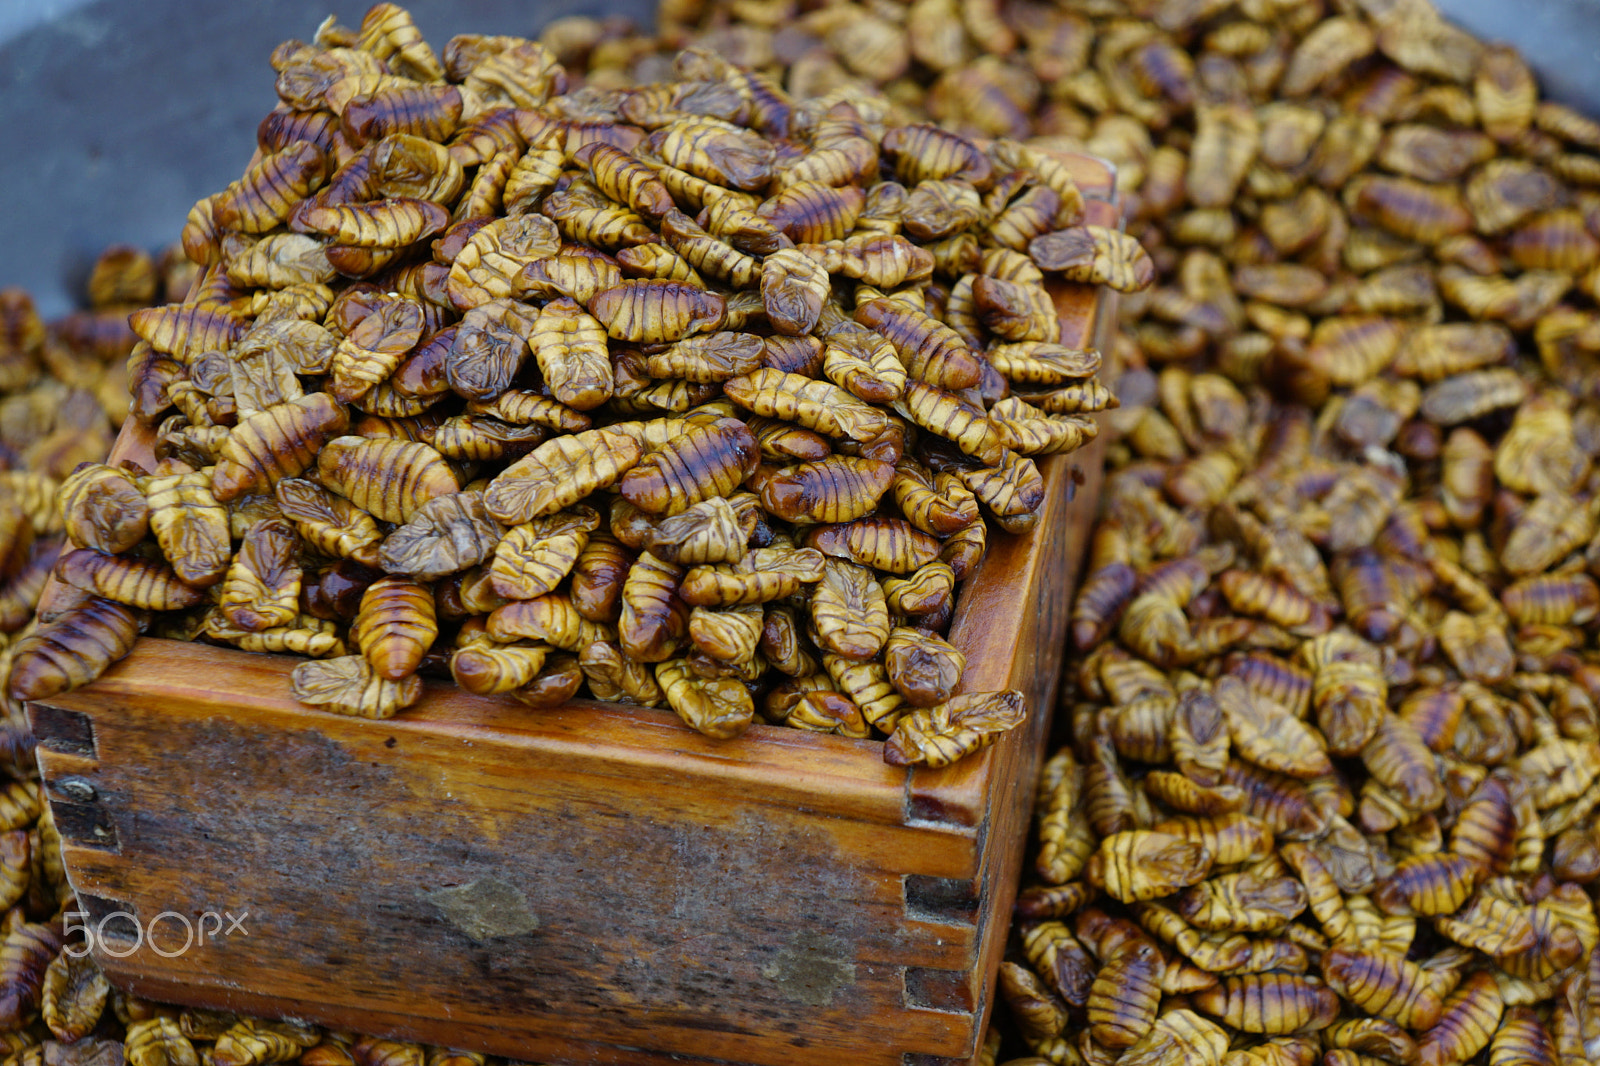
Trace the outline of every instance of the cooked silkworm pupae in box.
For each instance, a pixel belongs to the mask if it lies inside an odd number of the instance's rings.
[[[580,1061],[604,1054],[623,1015],[628,1047],[763,1063],[968,1054],[976,1044],[1006,915],[985,901],[1009,896],[1040,739],[1046,731],[1082,526],[1096,493],[1109,292],[1143,284],[1137,246],[1123,239],[1109,170],[1090,159],[893,122],[879,100],[805,102],[708,50],[685,52],[656,84],[613,93],[579,89],[540,42],[460,38],[434,58],[396,8],[382,6],[357,30],[332,25],[273,54],[281,100],[242,179],[192,212],[183,245],[202,271],[186,298],[134,317],[135,420],[111,460],[80,475],[120,504],[73,512],[75,558],[10,679],[42,735],[47,781],[80,780],[62,838],[84,904],[160,913],[175,883],[216,898],[268,900],[262,929],[185,961],[182,981],[150,945],[95,956],[108,975],[165,1000],[343,1022],[439,1044]],[[360,853],[366,866],[337,906],[297,870],[332,868]],[[490,967],[495,990],[544,1004],[466,1003],[459,994]],[[226,827],[187,821],[173,794],[211,795]],[[1075,229],[1085,236],[1042,269],[1039,239]],[[745,990],[735,1003],[698,987],[704,973],[726,973]]]

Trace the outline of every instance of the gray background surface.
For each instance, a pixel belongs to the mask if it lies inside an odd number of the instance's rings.
[[[347,24],[358,24],[367,0],[0,0],[0,130],[7,132],[0,165],[0,288],[17,285],[30,289],[47,317],[70,309],[95,253],[118,241],[155,249],[175,239],[191,204],[238,176],[253,149],[256,124],[275,102],[268,56],[278,41],[311,35],[330,10]],[[1600,111],[1600,0],[1437,0],[1441,8],[1482,37],[1513,41],[1532,58],[1552,95]],[[437,48],[455,32],[532,34],[550,18],[568,13],[626,13],[645,20],[655,6],[650,0],[413,0],[408,5],[424,34]]]

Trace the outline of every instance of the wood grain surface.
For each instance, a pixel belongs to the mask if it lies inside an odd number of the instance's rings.
[[[68,874],[101,937],[94,957],[119,986],[164,1001],[284,1017],[536,1061],[599,1063],[919,1064],[969,1062],[982,1039],[1013,900],[1043,739],[1049,729],[1073,585],[1098,499],[1103,444],[1042,461],[1047,513],[1030,536],[993,535],[986,559],[962,592],[950,638],[969,655],[965,691],[1017,688],[1028,694],[1029,720],[986,751],[942,771],[896,769],[882,762],[882,744],[759,725],[735,741],[714,741],[685,728],[671,712],[583,701],[545,712],[431,683],[422,704],[387,722],[356,720],[301,707],[289,695],[288,674],[299,660],[147,638],[93,686],[32,705],[41,767],[64,842]],[[1109,346],[1110,299],[1085,286],[1058,286],[1065,343]],[[1073,158],[1095,223],[1116,225],[1108,167]],[[247,913],[242,932],[185,945],[183,918]],[[132,458],[148,439],[125,431],[118,452]]]

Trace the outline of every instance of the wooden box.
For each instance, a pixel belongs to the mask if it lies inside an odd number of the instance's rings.
[[[1100,443],[1041,463],[1049,491],[1043,520],[1030,536],[994,535],[987,558],[962,592],[950,638],[968,654],[966,690],[1020,689],[1028,695],[1029,720],[987,751],[941,771],[895,769],[882,762],[882,744],[758,725],[737,741],[715,742],[684,727],[671,712],[582,701],[544,713],[434,683],[421,704],[390,721],[353,720],[300,706],[288,694],[293,659],[146,638],[94,685],[31,706],[41,769],[97,961],[118,985],[156,1000],[281,1017],[543,1062],[646,1063],[728,1061],[776,1066],[968,1062],[982,1041],[1013,902],[1043,739],[1049,728],[1072,588],[1099,493]],[[1106,293],[1064,284],[1058,292],[1065,344],[1106,346],[1113,316]],[[1109,167],[1073,158],[1095,224],[1117,225]],[[137,455],[138,439],[126,429],[118,450]]]

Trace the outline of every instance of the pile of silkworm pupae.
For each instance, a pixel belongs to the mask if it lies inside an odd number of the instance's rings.
[[[1136,291],[1153,273],[1137,241],[1085,221],[1083,196],[1059,158],[1004,138],[986,146],[926,124],[887,128],[873,103],[797,104],[768,79],[698,50],[677,57],[673,80],[613,93],[571,92],[556,54],[535,40],[462,36],[435,54],[399,7],[377,5],[356,30],[325,22],[311,44],[290,40],[272,54],[280,105],[260,125],[260,153],[237,183],[195,205],[182,244],[202,273],[183,301],[133,313],[132,413],[155,431],[154,466],[85,464],[60,491],[69,550],[54,571],[73,594],[18,645],[8,685],[15,699],[42,699],[90,681],[144,632],[312,657],[293,671],[294,698],[338,713],[387,718],[421,698],[421,671],[445,672],[466,690],[542,707],[592,697],[671,709],[702,734],[732,739],[757,718],[852,737],[886,737],[885,760],[941,766],[989,744],[1026,714],[1018,692],[958,693],[965,657],[944,638],[959,582],[982,558],[990,526],[1021,534],[1035,525],[1046,488],[1031,456],[1073,451],[1092,438],[1114,395],[1096,378],[1100,353],[1066,348],[1044,274]]]
[[[1593,630],[1596,603],[1592,458],[1600,452],[1595,383],[1595,185],[1600,127],[1538,94],[1516,54],[1474,42],[1418,3],[1039,3],[926,0],[911,5],[665,4],[666,41],[593,20],[564,20],[541,38],[600,95],[664,77],[672,48],[693,43],[770,74],[794,97],[878,99],[891,122],[934,121],[968,136],[1026,138],[1115,160],[1134,232],[1151,252],[1159,286],[1126,299],[1112,476],[1073,625],[1080,649],[1059,714],[1073,741],[1047,763],[1039,805],[1039,843],[1000,988],[1011,1009],[986,1044],[1058,1062],[1183,1063],[1580,1063],[1600,1057],[1600,972],[1593,895],[1600,870]]]

